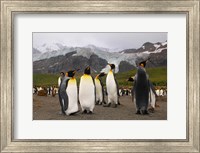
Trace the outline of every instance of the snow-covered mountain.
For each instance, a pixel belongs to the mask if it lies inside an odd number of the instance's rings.
[[[167,42],[159,43],[161,42],[157,43],[153,44],[154,43],[147,42],[137,49],[129,49],[120,51],[113,52],[115,51],[111,51],[107,48],[99,47],[92,45],[91,44],[84,47],[72,47],[58,43],[48,44],[50,45],[44,44],[37,48],[33,48],[33,60],[37,68],[42,67],[37,64],[39,63],[42,65],[40,61],[45,61],[47,64],[47,61],[52,64],[50,66],[48,63],[47,67],[51,67],[51,68],[55,66],[55,62],[57,65],[61,64],[63,65],[62,61],[58,61],[59,59],[60,58],[60,60],[64,60],[63,56],[67,55],[67,59],[65,60],[71,61],[71,66],[73,66],[73,60],[80,60],[78,64],[85,62],[83,65],[91,63],[86,63],[86,59],[90,61],[91,59],[95,57],[95,60],[104,62],[104,67],[99,67],[95,70],[93,71],[102,71],[106,70],[105,65],[106,67],[106,63],[112,63],[116,65],[116,72],[120,71],[119,70],[120,63],[124,62],[123,64],[125,68],[127,64],[131,65],[135,67],[138,61],[138,60],[147,59],[150,55],[154,54],[156,55],[167,49]],[[64,66],[60,66],[59,71],[64,68],[62,67]],[[51,60],[55,61],[54,64],[49,61]],[[95,61],[92,61],[94,65],[95,65]]]
[[[133,49],[126,49],[121,51],[121,53],[127,53],[125,54],[131,53],[129,54],[134,53],[146,53],[148,54],[153,53],[157,53],[162,52],[163,49],[167,49],[167,40],[166,42],[162,42],[161,44],[161,42],[153,43],[147,42],[143,44],[140,48],[136,49],[132,48]]]

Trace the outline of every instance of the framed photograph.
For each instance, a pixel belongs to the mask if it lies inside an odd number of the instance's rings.
[[[127,1],[47,1],[36,1],[32,0],[18,1],[1,0],[1,92],[1,152],[199,152],[199,77],[199,0],[193,1],[156,1],[152,0],[144,1],[131,0]]]
[[[33,120],[119,120],[167,120],[167,32],[120,32],[84,32],[78,33],[73,32],[69,33],[59,32],[47,32],[43,33],[39,32],[33,32],[33,92]],[[138,79],[141,78],[137,71],[143,63],[142,70],[146,70],[146,75],[148,75],[150,92],[145,93],[143,88],[133,89],[134,84],[138,83],[134,77],[137,74]],[[139,90],[144,95],[140,98],[147,97],[147,103],[141,106],[148,105],[146,111],[143,107],[140,111],[133,102],[134,93]],[[67,109],[63,110],[65,106],[63,102],[67,103]],[[91,87],[90,92],[84,89]],[[88,84],[88,77],[92,78]],[[92,99],[87,101],[88,97],[93,97]],[[142,113],[147,115],[138,115]],[[84,114],[92,114],[90,115],[82,115]],[[66,74],[69,79],[66,79]],[[61,115],[58,114],[59,110]]]

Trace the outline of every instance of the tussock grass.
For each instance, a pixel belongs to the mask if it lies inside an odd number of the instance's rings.
[[[156,86],[166,86],[167,84],[167,68],[160,67],[158,68],[147,68],[146,70],[149,76],[150,81]],[[57,82],[58,80],[59,74],[33,74],[33,85],[40,86],[57,86]],[[135,75],[136,73],[136,69],[133,70],[125,72],[117,73],[116,75],[116,79],[120,87],[130,87],[132,86],[132,82],[128,82],[127,79],[130,77]],[[79,84],[80,76],[83,74],[79,73],[78,73],[74,76],[76,76],[78,84]],[[104,86],[105,84],[106,76],[105,75],[102,79]],[[97,74],[92,74],[92,76],[95,76]]]

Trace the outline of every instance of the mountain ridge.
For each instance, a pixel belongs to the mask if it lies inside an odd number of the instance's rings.
[[[88,65],[92,66],[93,72],[109,71],[106,68],[107,63],[112,63],[116,65],[116,72],[123,72],[131,69],[137,66],[138,62],[142,60],[146,60],[147,58],[151,58],[152,63],[147,65],[151,67],[167,66],[167,42],[159,42],[155,43],[145,42],[140,48],[136,49],[127,49],[117,52],[109,52],[107,48],[99,47],[91,44],[84,47],[68,47],[57,43],[56,45],[59,45],[58,50],[55,50],[56,47],[51,47],[55,49],[44,53],[40,50],[33,48],[33,73],[59,73],[59,71],[79,68],[82,69]]]

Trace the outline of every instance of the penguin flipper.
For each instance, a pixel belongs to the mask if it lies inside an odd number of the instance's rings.
[[[104,87],[101,79],[99,79],[100,81],[100,83],[102,87],[102,96],[103,96],[102,101],[104,104],[105,100],[104,97],[105,99],[104,91]]]
[[[94,101],[95,99],[94,103],[96,103],[96,90],[94,78],[91,76],[93,81],[94,89],[94,93],[95,97],[94,95],[95,98]]]
[[[119,91],[119,86],[115,76],[114,75],[114,79],[117,87],[117,95],[120,96]]]

